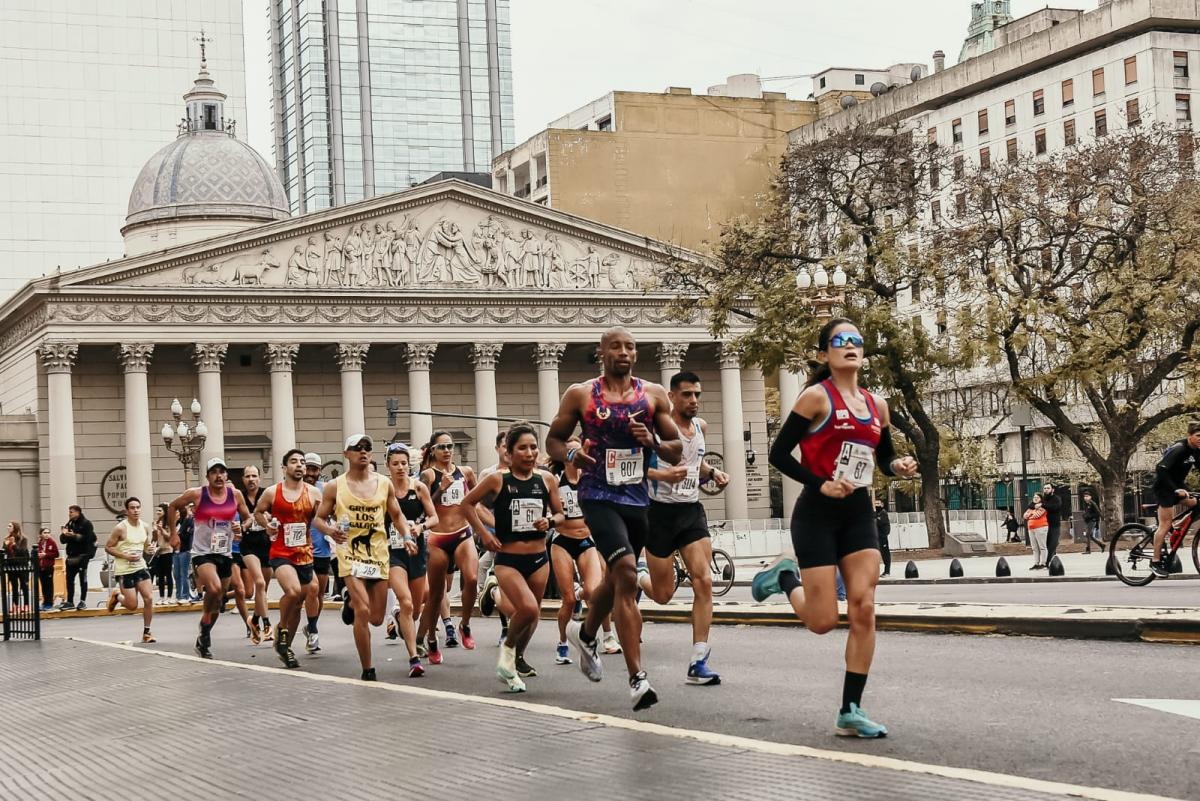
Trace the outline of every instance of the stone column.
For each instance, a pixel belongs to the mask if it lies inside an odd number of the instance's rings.
[[[729,475],[730,483],[724,491],[726,519],[744,518],[748,515],[747,476],[743,436],[744,424],[742,402],[740,353],[727,343],[723,343],[720,352],[720,367],[722,402],[722,452],[725,472]]]
[[[471,359],[474,369],[476,396],[476,414],[481,417],[495,417],[497,413],[497,397],[495,381],[495,370],[503,345],[498,343],[478,343],[472,346]],[[484,462],[483,454],[491,454],[499,428],[496,420],[478,419],[477,424],[475,460],[480,463]]]
[[[224,446],[223,413],[221,379],[221,369],[228,347],[228,343],[198,343],[193,346],[193,358],[198,372],[199,400],[201,407],[201,418],[207,427],[208,433],[202,455],[202,462],[199,467],[199,472],[203,477],[206,462],[215,455],[225,459]]]
[[[66,520],[68,507],[77,503],[72,385],[71,372],[78,350],[78,343],[63,341],[46,341],[39,346],[38,353],[47,374],[49,490],[49,520],[61,523]]]
[[[268,343],[266,347],[266,361],[269,368],[271,400],[271,432],[272,444],[271,469],[275,471],[271,474],[282,478],[282,469],[280,465],[283,454],[296,446],[296,437],[292,373],[299,348],[299,344],[285,343]]]
[[[779,371],[780,415],[780,426],[786,420],[802,389],[802,381],[800,375],[781,367]],[[782,482],[783,518],[789,519],[801,492],[802,486],[797,482],[784,476]]]
[[[560,399],[558,369],[561,358],[565,350],[565,343],[540,343],[536,345],[535,357],[536,363],[539,406],[539,418],[549,424],[557,413]],[[546,429],[543,429],[541,438],[544,443]]]
[[[682,370],[683,362],[689,348],[689,344],[685,342],[664,342],[659,344],[659,359],[662,377],[662,385],[669,390],[671,377]]]
[[[366,433],[364,399],[362,373],[369,347],[369,343],[344,343],[337,346],[336,358],[341,374],[342,420],[342,440],[355,434]]]
[[[432,414],[419,414],[415,412],[432,412],[432,401],[430,381],[430,372],[433,359],[437,349],[437,343],[410,343],[406,345],[405,358],[408,370],[409,407],[411,411],[409,428],[410,444],[414,450],[413,458],[415,463],[420,458],[415,451],[428,442],[433,430]]]
[[[128,495],[139,498],[145,510],[150,510],[154,505],[151,460],[150,420],[148,386],[148,368],[154,349],[154,344],[119,344],[118,353],[124,373],[125,446]]]

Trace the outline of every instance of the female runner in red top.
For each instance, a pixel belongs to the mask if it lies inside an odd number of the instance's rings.
[[[818,339],[818,367],[798,399],[770,451],[770,464],[805,486],[790,520],[795,559],[783,556],[755,577],[751,591],[758,602],[780,591],[786,594],[796,613],[810,631],[823,635],[837,626],[836,570],[840,568],[846,587],[849,626],[843,699],[834,731],[841,736],[886,737],[887,728],[868,719],[860,704],[875,648],[874,593],[880,570],[880,556],[870,491],[876,463],[884,474],[912,477],[918,468],[912,457],[897,458],[891,441],[889,409],[885,400],[858,387],[858,374],[863,362],[863,339],[856,326],[846,318],[835,318],[822,327]],[[792,453],[798,445],[802,456],[798,462]]]

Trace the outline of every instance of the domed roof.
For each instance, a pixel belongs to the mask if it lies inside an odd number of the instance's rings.
[[[141,170],[130,195],[126,225],[194,217],[227,217],[271,221],[290,217],[287,198],[280,182],[265,160],[249,145],[222,131],[193,131],[181,136],[155,153]]]

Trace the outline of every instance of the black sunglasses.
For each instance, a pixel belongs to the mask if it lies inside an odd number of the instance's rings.
[[[433,445],[434,450],[452,450],[454,447],[454,443],[441,443]]]
[[[360,443],[353,446],[347,449],[348,451],[355,452],[371,452],[373,447],[366,445]]]

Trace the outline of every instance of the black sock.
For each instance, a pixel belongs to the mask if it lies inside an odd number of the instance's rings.
[[[790,596],[793,590],[800,586],[799,579],[795,573],[789,570],[779,572],[778,581],[780,587],[786,596]]]
[[[581,623],[580,628],[580,636],[582,641],[586,644],[590,644],[594,643],[596,637],[595,633],[588,635],[585,628],[585,624]]]
[[[414,656],[410,658],[410,665],[412,665],[419,664],[421,660],[419,656]]]
[[[317,618],[313,617],[307,617],[307,630],[311,633],[317,633]]]
[[[864,674],[846,671],[844,681],[841,713],[848,713],[850,710],[850,704],[853,703],[861,708],[862,696],[868,676]]]
[[[256,614],[252,616],[252,621],[255,626],[258,626],[260,623],[260,617]]]
[[[508,626],[508,620],[503,613],[499,613],[499,619],[501,623],[502,628],[507,630]]]
[[[146,626],[144,626],[143,632],[145,636],[146,635],[150,634],[150,627]]]
[[[202,634],[206,635],[210,633],[212,629],[215,622],[215,616],[212,622],[206,623],[202,620],[200,624],[200,629]]]
[[[269,617],[263,616],[261,619],[263,627],[269,630],[272,625],[270,622]]]

